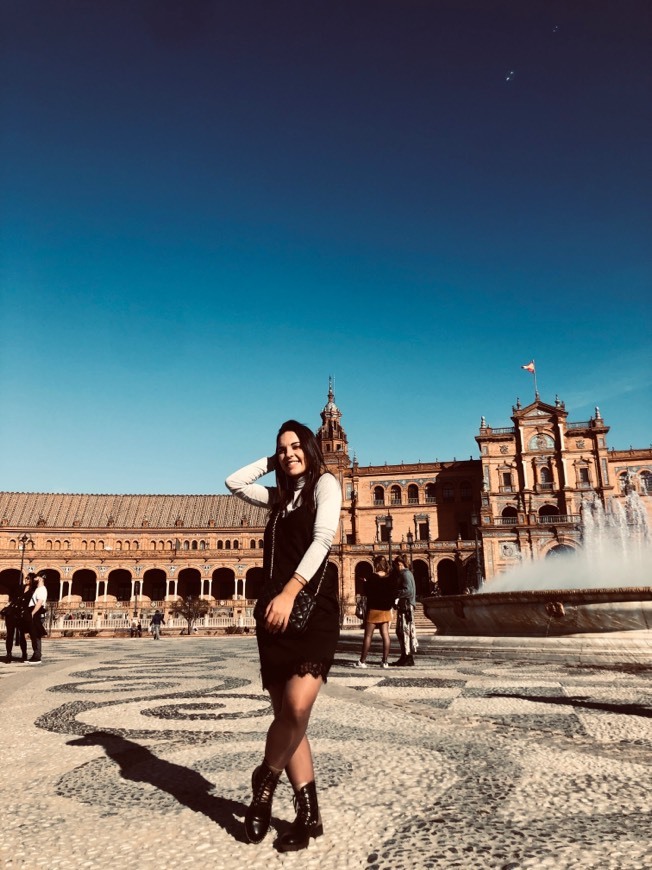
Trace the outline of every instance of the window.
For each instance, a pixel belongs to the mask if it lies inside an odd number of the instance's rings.
[[[418,486],[415,484],[410,484],[408,487],[408,504],[418,504],[419,499],[419,495]]]
[[[226,540],[225,544],[225,548],[226,550],[230,550],[231,548],[231,542],[230,540]]]
[[[233,543],[233,549],[235,550],[239,549],[239,542],[238,540],[234,540]]]
[[[652,495],[652,472],[645,470],[642,471],[640,476],[641,486],[641,493],[645,495]]]
[[[589,467],[580,467],[578,470],[578,480],[580,488],[589,488],[591,484],[590,479]]]
[[[218,550],[222,550],[224,548],[224,544],[222,540],[218,540],[217,543],[217,548]]]
[[[376,486],[374,489],[374,505],[384,505],[385,501],[385,493],[384,488],[380,486]]]
[[[472,500],[472,495],[471,486],[468,481],[462,481],[460,485],[460,496],[463,501],[468,501]]]
[[[426,503],[436,503],[436,489],[434,483],[427,483],[425,489],[425,495]]]
[[[402,500],[402,495],[401,488],[396,485],[391,487],[390,496],[392,506],[393,505],[400,505]]]
[[[501,491],[506,492],[512,492],[512,479],[511,472],[507,471],[503,471],[501,474]]]
[[[423,541],[427,541],[429,538],[429,525],[427,521],[425,522],[419,522],[417,525],[417,534],[418,540]]]
[[[452,485],[447,484],[442,487],[442,497],[445,502],[450,502],[454,500],[454,489]]]

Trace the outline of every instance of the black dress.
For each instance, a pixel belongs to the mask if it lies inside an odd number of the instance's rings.
[[[316,677],[321,676],[325,683],[333,661],[340,631],[336,566],[329,563],[323,571],[327,557],[309,582],[308,588],[315,591],[323,574],[316,605],[306,629],[301,635],[273,634],[260,627],[257,632],[263,688],[267,689],[271,685],[287,682],[292,676],[310,674]],[[312,541],[315,514],[306,504],[300,506],[285,515],[273,512],[265,529],[263,565],[266,583],[270,583],[270,568],[273,562],[272,582],[276,588],[290,579]]]

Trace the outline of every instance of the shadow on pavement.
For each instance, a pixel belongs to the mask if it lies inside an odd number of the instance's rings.
[[[211,794],[213,784],[192,769],[161,759],[145,747],[114,734],[103,731],[88,732],[83,737],[67,742],[72,746],[84,746],[99,745],[118,766],[122,777],[133,782],[147,783],[169,794],[181,804],[196,812],[201,813],[220,826],[237,841],[247,843],[243,824],[234,817],[243,817],[247,808],[243,803]]]
[[[582,709],[592,709],[624,715],[633,715],[652,719],[652,708],[639,704],[626,704],[592,701],[582,698],[567,696],[531,696],[515,693],[488,693],[486,697],[503,698],[515,698],[542,704],[550,704],[564,706],[571,706]]]

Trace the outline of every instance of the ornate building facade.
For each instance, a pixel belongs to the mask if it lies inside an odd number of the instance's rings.
[[[412,559],[418,594],[454,594],[476,588],[523,560],[545,558],[548,554],[581,547],[580,519],[584,500],[598,498],[604,504],[638,491],[652,520],[652,449],[609,450],[607,443],[608,428],[597,409],[590,421],[570,422],[563,401],[546,404],[539,399],[523,408],[518,402],[512,409],[511,426],[491,427],[483,417],[477,436],[479,458],[459,461],[363,466],[348,454],[348,443],[331,384],[317,434],[329,469],[339,479],[343,496],[341,523],[330,557],[338,570],[343,612],[350,611],[375,554],[405,550]],[[146,617],[155,607],[166,609],[178,598],[196,594],[209,601],[213,613],[248,618],[262,582],[262,540],[267,513],[230,495],[95,495],[1,492],[0,497],[0,601],[4,599],[22,571],[37,570],[45,576],[50,601],[60,612],[85,613],[97,618],[131,614]]]

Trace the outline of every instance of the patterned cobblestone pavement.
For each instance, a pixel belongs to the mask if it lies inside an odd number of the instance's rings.
[[[0,866],[11,868],[174,868],[199,864],[213,868],[311,867],[392,870],[422,868],[616,868],[622,870],[652,868],[652,752],[652,632],[565,639],[499,640],[424,637],[415,668],[380,670],[372,653],[367,671],[352,668],[360,648],[359,632],[344,635],[332,674],[314,709],[311,730],[325,833],[304,852],[281,854],[274,849],[275,837],[293,817],[291,790],[285,781],[278,789],[271,834],[258,847],[245,842],[242,824],[251,769],[258,763],[271,709],[260,686],[254,638],[74,639],[45,641],[43,665],[0,665],[3,762]]]

